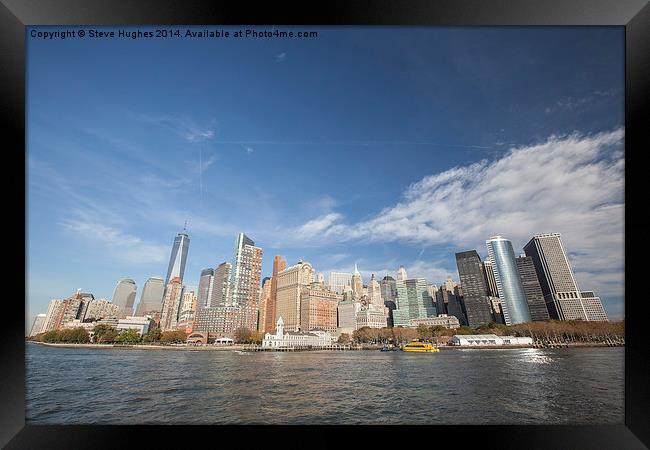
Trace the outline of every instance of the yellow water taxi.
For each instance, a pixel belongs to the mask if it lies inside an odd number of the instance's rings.
[[[413,341],[404,346],[402,349],[405,352],[439,352],[439,349],[430,343]]]

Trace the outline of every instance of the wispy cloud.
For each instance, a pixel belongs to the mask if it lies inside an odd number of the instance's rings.
[[[552,105],[545,108],[545,112],[548,114],[558,110],[565,110],[572,111],[590,104],[601,98],[608,97],[617,94],[620,90],[612,88],[608,90],[596,90],[586,95],[578,97],[573,96],[569,96],[559,99]]]
[[[123,232],[118,229],[94,222],[90,222],[82,220],[67,219],[61,222],[61,226],[65,229],[74,233],[78,237],[92,241],[102,246],[115,258],[130,264],[159,264],[165,262],[168,250],[168,246],[149,242],[137,237]]]
[[[282,62],[286,60],[287,54],[286,52],[281,52],[283,53],[280,53],[275,56],[276,62]]]
[[[194,120],[186,116],[182,117],[177,117],[164,115],[156,116],[141,114],[131,114],[135,119],[140,121],[157,125],[169,130],[189,142],[195,143],[210,140],[216,136],[216,120],[213,119],[202,125],[197,124]]]

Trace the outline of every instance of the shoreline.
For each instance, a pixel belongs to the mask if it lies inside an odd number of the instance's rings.
[[[184,351],[234,351],[257,352],[270,352],[329,351],[379,351],[382,347],[371,348],[367,347],[363,348],[332,349],[324,348],[316,348],[308,349],[304,348],[286,349],[266,349],[252,348],[247,344],[235,344],[227,346],[204,345],[200,346],[170,345],[128,345],[77,343],[52,343],[29,341],[25,342],[49,347],[66,348],[77,348],[129,350],[161,350]],[[454,350],[509,349],[522,349],[526,348],[537,349],[580,348],[611,347],[624,347],[624,344],[620,345],[615,345],[604,343],[565,343],[552,346],[534,345],[483,346],[442,346],[438,347],[441,351]]]

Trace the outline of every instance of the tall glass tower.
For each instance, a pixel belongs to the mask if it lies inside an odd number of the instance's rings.
[[[182,283],[186,262],[190,240],[185,228],[184,228],[182,232],[178,233],[174,240],[174,244],[173,245],[169,263],[167,275],[165,279],[165,287],[169,282],[170,280],[176,277],[180,278]]]
[[[486,243],[489,257],[492,267],[500,300],[505,304],[503,311],[506,324],[517,324],[531,321],[531,317],[525,293],[521,281],[512,244],[510,241],[500,236],[492,236]]]
[[[133,313],[133,307],[136,295],[136,289],[137,289],[135,281],[129,278],[123,278],[118,281],[115,288],[111,302],[119,307],[119,314],[120,318],[127,316],[131,316]]]
[[[145,282],[140,301],[137,308],[136,315],[141,316],[154,311],[159,312],[162,310],[162,302],[163,300],[165,287],[163,279],[158,277],[151,277]]]

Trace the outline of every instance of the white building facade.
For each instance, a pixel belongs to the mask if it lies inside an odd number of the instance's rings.
[[[262,343],[262,347],[269,348],[314,347],[321,347],[333,345],[335,338],[329,332],[313,330],[309,332],[297,331],[284,331],[284,323],[281,316],[276,323],[276,329],[275,333],[266,333]]]

